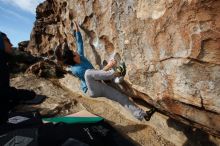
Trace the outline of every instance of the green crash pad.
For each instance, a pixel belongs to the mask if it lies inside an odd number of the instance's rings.
[[[45,122],[59,123],[59,122],[71,124],[76,123],[95,123],[100,121],[104,119],[101,117],[55,117],[53,118],[43,118],[42,120]]]

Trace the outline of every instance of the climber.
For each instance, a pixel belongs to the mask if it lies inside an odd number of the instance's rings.
[[[77,48],[77,52],[75,52],[69,49],[60,50],[56,50],[55,54],[56,54],[58,62],[60,62],[65,65],[69,66],[72,74],[79,78],[81,82],[81,89],[85,94],[86,92],[92,97],[105,97],[118,102],[132,113],[134,117],[140,120],[144,119],[148,121],[153,113],[155,112],[155,108],[152,108],[150,111],[146,112],[141,109],[131,102],[128,97],[112,87],[101,81],[106,80],[110,80],[118,76],[124,76],[126,73],[125,65],[124,64],[120,64],[115,60],[114,59],[108,62],[108,64],[101,70],[95,70],[91,63],[89,61],[84,55],[84,50],[82,37],[78,26],[74,20],[73,22],[75,30],[74,31],[74,35],[76,38]],[[116,69],[111,69],[114,68]]]
[[[0,123],[2,123],[6,121],[8,117],[8,113],[14,106],[23,101],[29,101],[35,98],[42,98],[42,96],[41,95],[37,95],[32,91],[30,91],[22,89],[17,89],[13,87],[10,87],[9,80],[10,79],[9,75],[9,71],[8,60],[13,51],[12,45],[6,34],[2,32],[0,32],[0,69],[1,67],[0,74],[0,95],[1,99],[0,106]]]

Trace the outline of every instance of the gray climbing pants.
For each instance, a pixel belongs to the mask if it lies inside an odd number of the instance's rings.
[[[112,80],[114,77],[114,72],[113,70],[107,71],[100,70],[88,69],[85,73],[85,79],[88,89],[89,95],[92,97],[105,97],[120,103],[120,104],[131,112],[135,118],[141,120],[144,118],[145,112],[130,101],[128,97],[120,92],[114,88],[100,81],[105,80]]]

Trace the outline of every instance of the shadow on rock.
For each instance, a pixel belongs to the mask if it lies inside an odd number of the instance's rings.
[[[13,55],[12,53],[9,57],[9,66],[11,70],[11,73],[16,73],[25,72],[26,69],[33,64],[41,60],[41,58],[33,56],[30,54],[26,52],[17,50],[18,49],[14,49]]]
[[[179,122],[173,119],[169,118],[167,121],[168,126],[173,128],[177,130],[178,131],[182,131],[187,138],[187,141],[182,145],[185,146],[217,146],[216,144],[209,139],[209,135],[206,132],[202,131],[199,129],[194,128]]]
[[[68,72],[64,70],[63,67],[58,65],[52,61],[48,60],[43,60],[45,61],[41,61],[36,63],[29,67],[26,71],[26,73],[32,73],[36,75],[37,76],[47,78],[62,78],[65,76],[63,75],[67,73]]]
[[[118,124],[111,121],[108,121],[108,123],[109,123],[114,127],[115,127],[121,131],[120,133],[122,133],[127,134],[122,136],[124,136],[137,146],[141,146],[140,144],[135,141],[133,141],[130,137],[126,136],[130,133],[135,133],[144,129],[148,126],[140,124],[131,125],[127,125],[123,126],[124,125],[118,125]]]

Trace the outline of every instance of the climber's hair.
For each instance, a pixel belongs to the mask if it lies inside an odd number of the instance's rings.
[[[59,49],[56,50],[55,53],[57,60],[62,62],[63,64],[68,65],[72,65],[72,66],[76,64],[73,59],[74,58],[74,54],[72,50],[65,48],[63,50]]]
[[[63,56],[64,60],[63,58],[63,63],[67,65],[75,65],[76,64],[73,59],[74,57],[73,51],[68,49],[64,49]]]

